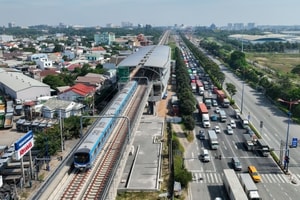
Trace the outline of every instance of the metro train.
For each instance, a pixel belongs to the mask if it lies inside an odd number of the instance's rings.
[[[84,140],[75,152],[74,157],[73,163],[75,168],[83,170],[86,169],[91,168],[96,158],[102,149],[107,139],[110,135],[114,128],[114,124],[118,118],[115,118],[121,114],[134,93],[138,85],[136,81],[132,81],[127,83],[123,89],[119,92],[113,100],[109,107],[103,115],[104,116],[113,116],[111,117],[106,117],[100,118],[94,123],[96,123],[91,130],[89,130],[88,134],[84,139]]]

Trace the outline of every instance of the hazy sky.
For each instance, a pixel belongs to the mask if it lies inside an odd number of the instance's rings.
[[[108,23],[119,25],[123,22],[130,22],[134,24],[150,24],[154,26],[181,24],[196,26],[194,25],[208,26],[213,23],[218,26],[223,26],[229,23],[245,23],[253,22],[257,25],[300,25],[300,0],[0,0],[0,26],[7,26],[8,22],[13,22],[19,26],[27,26],[41,24],[56,25],[60,22],[70,25],[98,26],[104,26]]]

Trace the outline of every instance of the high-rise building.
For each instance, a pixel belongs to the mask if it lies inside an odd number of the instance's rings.
[[[105,45],[111,45],[113,41],[114,43],[115,39],[115,34],[111,32],[110,33],[108,32],[104,32],[102,33],[98,33],[94,35],[95,46],[96,45],[100,45],[98,44]]]

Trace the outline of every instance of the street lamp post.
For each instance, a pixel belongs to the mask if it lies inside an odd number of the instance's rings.
[[[243,65],[243,78],[242,91],[241,106],[241,115],[243,113],[243,109],[244,99],[244,94],[245,80],[245,68]],[[242,37],[242,47],[241,51],[243,54],[243,34]]]
[[[287,103],[289,106],[288,118],[288,122],[286,138],[285,150],[284,165],[284,170],[285,168],[287,173],[288,172],[289,156],[289,144],[288,146],[289,140],[289,133],[291,117],[291,111],[292,105],[297,104],[300,102],[300,100],[291,101],[293,100],[287,101],[279,98],[278,101],[280,102]]]

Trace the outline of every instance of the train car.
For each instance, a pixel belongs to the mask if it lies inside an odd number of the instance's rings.
[[[99,153],[102,149],[107,139],[112,132],[114,128],[114,124],[117,118],[113,118],[116,116],[119,116],[123,111],[131,97],[134,93],[137,87],[137,81],[131,81],[121,90],[113,100],[109,107],[103,115],[104,116],[112,116],[108,117],[99,118],[95,123],[92,129],[88,133],[84,140],[75,152],[74,157],[73,164],[74,162],[74,167],[82,170],[90,168],[93,166],[94,161],[97,157]]]

